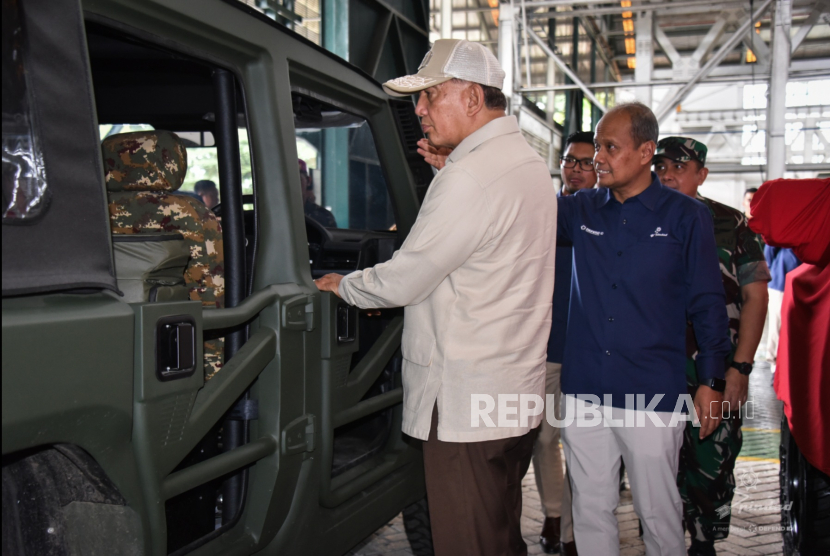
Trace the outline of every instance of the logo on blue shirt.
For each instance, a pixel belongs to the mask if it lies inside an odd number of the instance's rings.
[[[657,227],[654,233],[651,234],[650,237],[667,237],[670,235],[666,233],[661,233],[662,228],[661,227]]]
[[[592,235],[596,236],[600,236],[604,235],[604,231],[596,231],[591,229],[584,225],[583,224],[580,228],[580,229]]]

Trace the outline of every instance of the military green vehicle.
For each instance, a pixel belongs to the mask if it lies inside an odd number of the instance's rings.
[[[432,173],[415,152],[421,133],[412,102],[389,99],[370,76],[241,3],[227,1],[3,0],[3,157],[2,338],[3,554],[51,555],[68,554],[343,554],[404,509],[416,553],[430,553],[420,445],[401,434],[401,310],[361,312],[316,289],[312,279],[326,273],[355,271],[388,260],[412,226]],[[218,180],[219,203],[211,208],[186,190],[206,173],[212,167]]]

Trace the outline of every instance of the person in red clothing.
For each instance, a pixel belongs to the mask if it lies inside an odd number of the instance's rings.
[[[811,465],[826,474],[830,474],[830,422],[821,412],[822,400],[830,399],[830,310],[830,179],[779,180],[766,182],[754,196],[751,207],[750,227],[762,236],[767,244],[791,248],[804,264],[787,275],[782,308],[782,322],[774,386],[777,396],[784,402],[784,411],[792,434],[803,455]]]

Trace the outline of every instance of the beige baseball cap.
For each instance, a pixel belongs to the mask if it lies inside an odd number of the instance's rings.
[[[404,97],[455,78],[497,88],[502,90],[505,74],[496,58],[483,44],[457,39],[438,39],[419,66],[417,74],[405,76],[390,80],[383,84],[383,89],[391,96]]]

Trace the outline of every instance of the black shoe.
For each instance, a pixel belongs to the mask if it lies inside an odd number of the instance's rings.
[[[622,492],[626,490],[625,477],[625,466],[623,462],[621,462],[619,474],[619,492]]]
[[[691,546],[688,550],[688,556],[716,556],[716,553],[714,545],[714,541],[702,541],[692,540]]]
[[[560,554],[560,538],[561,534],[560,525],[561,520],[560,517],[546,517],[543,525],[543,529],[540,536],[540,544],[545,554]]]
[[[570,542],[565,542],[561,543],[561,552],[563,556],[578,556],[576,545],[574,540]]]

